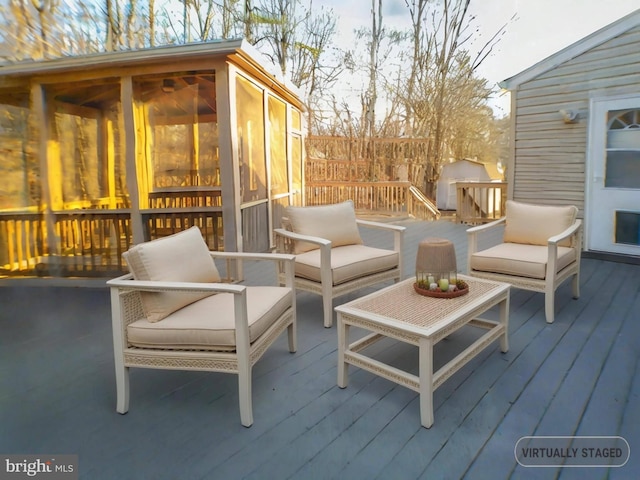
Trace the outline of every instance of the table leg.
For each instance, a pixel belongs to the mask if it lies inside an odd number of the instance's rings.
[[[345,351],[348,347],[349,331],[349,326],[343,320],[342,313],[337,312],[337,328],[338,344],[337,383],[340,388],[346,388],[348,384],[348,365],[345,361]]]
[[[421,338],[419,342],[419,396],[421,424],[426,428],[430,428],[434,422],[433,401],[433,345],[430,339]]]
[[[500,342],[501,350],[504,353],[508,352],[509,347],[508,340],[509,318],[510,296],[511,295],[507,294],[507,298],[500,303],[499,306],[500,323],[504,326],[504,332],[500,338]]]

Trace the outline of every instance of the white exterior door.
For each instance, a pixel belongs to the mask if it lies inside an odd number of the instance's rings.
[[[590,114],[587,183],[586,187],[587,201],[587,216],[586,246],[588,250],[631,255],[640,255],[640,95],[634,96],[594,99],[591,104]]]

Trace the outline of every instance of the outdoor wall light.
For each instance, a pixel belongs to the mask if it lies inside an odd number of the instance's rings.
[[[578,112],[577,110],[565,109],[561,109],[563,110],[559,110],[559,112],[562,117],[565,124],[576,123],[578,122]]]

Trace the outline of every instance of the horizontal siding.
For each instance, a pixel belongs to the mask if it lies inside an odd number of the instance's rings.
[[[638,58],[638,45],[640,41],[640,30],[634,30],[611,40],[553,69],[524,84],[529,90],[556,84],[558,78],[567,77],[563,83],[573,83],[582,76],[589,79],[593,72],[597,77],[604,76],[612,76],[596,70],[609,68],[614,69],[634,62],[633,57]]]
[[[591,97],[640,92],[640,27],[636,27],[519,86],[516,92],[515,145],[515,160],[513,190],[513,197],[517,200],[551,204],[574,203],[583,214],[585,201],[584,194],[588,133],[589,101]],[[558,111],[563,109],[577,110],[580,116],[578,123],[564,124]]]
[[[529,91],[529,96],[527,97],[518,93],[517,97],[518,103],[522,102],[522,112],[518,115],[529,115],[548,112],[548,107],[561,103],[566,106],[572,104],[576,106],[588,105],[586,102],[588,97],[585,98],[585,92],[595,91],[620,89],[620,93],[624,93],[628,91],[628,86],[637,86],[640,81],[640,71],[629,72],[629,69],[636,65],[637,64],[627,66],[624,72],[621,67],[619,71],[613,69],[609,71],[610,77],[595,78],[579,83],[575,83],[569,86],[565,85],[559,85],[543,89],[539,91]],[[640,53],[637,57],[640,63]]]

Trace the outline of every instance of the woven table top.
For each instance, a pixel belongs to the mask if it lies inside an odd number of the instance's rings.
[[[375,293],[349,303],[343,306],[386,317],[420,327],[431,327],[457,311],[472,303],[476,303],[483,298],[490,299],[492,293],[497,293],[505,285],[497,282],[481,281],[465,276],[459,275],[469,286],[469,293],[460,297],[450,298],[442,298],[426,297],[415,292],[413,285],[416,280],[408,279],[378,293]]]

